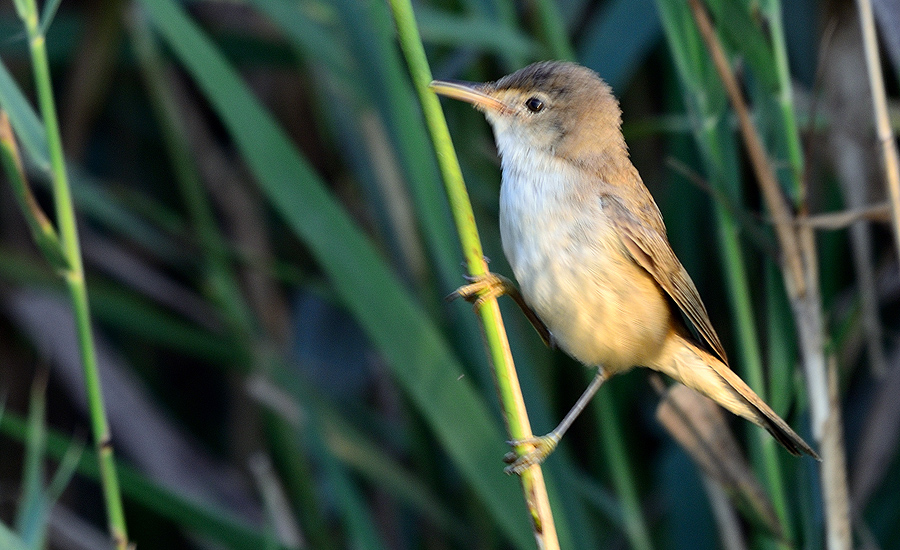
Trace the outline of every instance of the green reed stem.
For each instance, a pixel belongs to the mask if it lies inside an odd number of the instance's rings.
[[[437,97],[428,87],[433,78],[409,0],[389,0],[397,28],[399,41],[409,67],[410,74],[420,100],[445,184],[446,191],[468,269],[470,275],[481,275],[488,272],[471,205],[447,125]],[[510,436],[514,440],[532,436],[530,425],[498,305],[494,298],[481,305],[478,311],[495,376],[499,396]],[[539,466],[533,466],[521,475],[523,491],[539,546],[550,549],[559,547],[542,472]]]
[[[40,25],[38,9],[35,0],[17,0],[16,7],[26,27],[39,106],[46,132],[51,165],[52,188],[62,251],[69,267],[62,273],[70,294],[84,372],[89,413],[100,469],[100,476],[110,533],[117,549],[128,548],[128,538],[117,474],[114,463],[111,439],[102,393],[92,333],[90,310],[73,204],[65,163],[51,81],[44,30]]]
[[[767,14],[769,25],[769,35],[772,41],[773,57],[772,61],[778,81],[778,90],[776,99],[779,109],[780,120],[779,129],[783,135],[787,160],[790,167],[790,177],[788,182],[781,182],[787,187],[785,191],[790,195],[796,204],[802,204],[805,199],[805,191],[803,187],[804,161],[803,152],[798,129],[793,97],[793,84],[790,74],[785,36],[783,27],[782,8],[780,0],[769,0],[760,4],[763,12]]]

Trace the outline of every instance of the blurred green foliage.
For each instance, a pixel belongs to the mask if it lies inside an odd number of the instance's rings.
[[[222,548],[533,548],[533,541],[516,479],[502,474],[505,433],[475,316],[467,305],[442,301],[462,280],[461,256],[430,142],[399,50],[387,4],[380,0],[256,0],[235,3],[99,0],[62,4],[49,27],[47,43],[82,239],[103,370],[118,373],[104,382],[131,538],[141,548],[195,548],[211,542]],[[737,369],[802,434],[807,416],[792,323],[772,251],[774,242],[723,91],[685,4],[674,0],[434,1],[414,5],[435,77],[492,80],[532,61],[571,54],[606,78],[620,96],[632,157],[663,211],[674,247],[694,279]],[[613,380],[544,466],[562,548],[710,548],[719,536],[699,471],[652,416],[658,399],[640,370]],[[0,481],[8,489],[0,511],[0,543],[38,549],[15,514],[38,496],[42,454],[79,474],[59,501],[96,529],[103,524],[93,455],[71,456],[87,425],[70,359],[76,353],[46,309],[62,301],[62,284],[34,247],[8,185],[3,185],[0,215],[0,381],[8,402],[0,423]],[[819,211],[842,209],[836,179],[818,156],[803,156],[825,133],[808,98],[819,92],[802,85],[790,103],[779,10],[793,11],[784,28],[787,60],[811,58],[819,35],[791,21],[830,21],[824,4],[710,0],[707,5],[747,89],[788,196]],[[838,358],[851,459],[883,384],[873,377],[860,344],[861,318],[844,230],[820,238],[820,268],[830,350]],[[795,547],[822,548],[822,505],[814,463],[789,457],[757,428],[734,423]],[[546,349],[517,310],[501,302],[534,431],[549,431],[584,387],[584,371],[560,353]],[[11,6],[0,14],[0,104],[10,114],[36,198],[50,212],[45,136],[31,106],[33,92],[24,31]],[[511,274],[502,255],[496,221],[499,168],[487,123],[465,104],[444,104],[492,271]],[[890,489],[898,474],[894,449],[887,450],[882,474],[860,504],[859,532],[885,548],[900,546],[900,493]],[[37,452],[24,417],[35,371],[50,365],[46,443]],[[748,522],[743,535],[755,549],[789,545]],[[875,266],[896,269],[890,241],[875,233]],[[896,299],[886,290],[881,304],[886,332],[897,326]],[[868,427],[887,439],[896,426]],[[31,518],[47,529],[46,510]]]

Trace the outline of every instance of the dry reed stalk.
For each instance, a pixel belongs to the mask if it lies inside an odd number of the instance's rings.
[[[820,446],[823,463],[820,473],[825,501],[827,547],[831,550],[850,549],[852,545],[850,526],[847,481],[839,402],[836,398],[835,381],[828,376],[828,363],[824,349],[823,318],[821,298],[819,293],[813,230],[807,226],[798,226],[786,202],[746,102],[708,15],[700,0],[690,0],[690,5],[696,22],[738,118],[740,131],[766,205],[772,215],[774,228],[781,252],[783,277],[796,325],[810,404],[813,433]]]

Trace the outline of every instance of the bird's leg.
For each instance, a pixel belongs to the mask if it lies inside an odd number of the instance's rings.
[[[545,345],[551,348],[555,347],[550,331],[527,304],[518,288],[507,277],[491,272],[482,275],[466,276],[467,284],[460,287],[446,298],[451,300],[462,298],[473,304],[476,310],[487,300],[506,295],[510,296],[517,304],[538,333]]]
[[[509,464],[504,471],[508,474],[520,474],[528,468],[533,465],[542,463],[553,451],[562,437],[599,389],[608,377],[602,367],[598,367],[597,373],[587,388],[564,418],[554,430],[544,436],[527,438],[507,442],[518,448],[505,455],[504,460]],[[517,447],[532,446],[531,450],[524,450]]]

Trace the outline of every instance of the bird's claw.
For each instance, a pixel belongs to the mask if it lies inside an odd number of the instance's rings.
[[[541,464],[557,447],[560,437],[552,432],[549,434],[538,437],[533,437],[509,441],[507,443],[515,447],[526,446],[531,446],[531,449],[521,453],[515,450],[508,453],[504,456],[504,460],[508,465],[503,471],[508,474],[515,474],[519,475],[532,466]]]
[[[446,298],[449,302],[460,297],[471,303],[477,309],[486,301],[490,299],[495,299],[508,293],[511,283],[503,277],[491,272],[479,275],[466,275],[467,284],[460,287]]]

